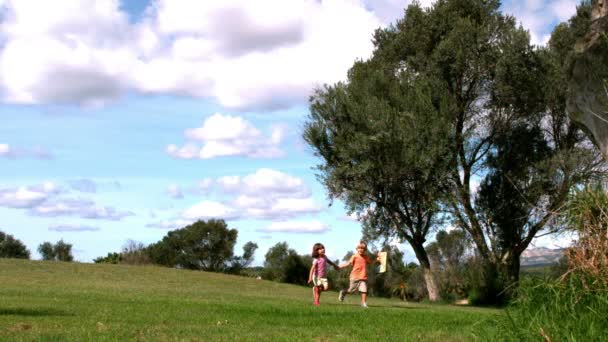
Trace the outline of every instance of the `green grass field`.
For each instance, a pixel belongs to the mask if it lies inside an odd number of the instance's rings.
[[[141,340],[184,341],[211,340],[231,341],[238,340],[285,340],[342,341],[374,340],[415,341],[421,340],[442,341],[496,340],[501,336],[497,323],[505,318],[503,311],[495,309],[407,303],[396,300],[369,298],[369,309],[360,308],[358,296],[347,296],[345,303],[337,303],[337,292],[323,293],[320,307],[311,306],[311,292],[309,288],[221,274],[153,267],[32,261],[9,259],[0,259],[0,340],[13,341]]]

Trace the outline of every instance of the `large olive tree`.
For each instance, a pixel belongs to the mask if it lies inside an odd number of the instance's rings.
[[[600,165],[597,152],[574,123],[569,120],[565,110],[565,78],[567,73],[560,61],[560,52],[551,45],[545,49],[531,46],[527,32],[516,25],[514,18],[501,14],[498,0],[438,0],[432,7],[424,9],[414,3],[408,7],[403,18],[388,28],[378,30],[374,36],[375,49],[371,60],[355,63],[346,81],[317,91],[312,97],[310,118],[304,136],[322,159],[320,176],[331,195],[345,200],[350,209],[370,218],[381,232],[398,236],[411,243],[423,267],[425,256],[420,257],[428,231],[443,204],[454,225],[466,231],[474,243],[478,254],[485,261],[488,301],[496,301],[506,286],[518,280],[520,255],[536,236],[551,231],[553,219],[572,188],[595,175]]]

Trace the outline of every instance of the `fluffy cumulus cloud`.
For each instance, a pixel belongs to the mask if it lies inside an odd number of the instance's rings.
[[[329,231],[329,228],[323,223],[319,221],[314,220],[312,221],[284,221],[274,222],[267,226],[258,230],[259,232],[270,233],[305,233],[314,234],[323,233]]]
[[[120,96],[128,81],[128,73],[134,51],[130,47],[129,38],[131,30],[125,13],[118,11],[119,0],[102,1],[82,0],[72,0],[56,2],[42,2],[30,0],[8,0],[3,10],[1,32],[4,42],[0,57],[0,70],[6,100],[19,103],[63,103],[98,104]]]
[[[8,158],[11,159],[22,158],[26,157],[40,159],[50,159],[54,156],[46,149],[42,147],[38,146],[31,148],[16,148],[8,144],[4,143],[0,143],[0,157]]]
[[[59,195],[66,193],[68,191],[61,188],[53,182],[47,182],[31,186],[22,186],[14,188],[0,188],[0,207],[20,209],[26,209],[30,215],[37,216],[53,217],[64,216],[73,216],[88,219],[97,219],[118,221],[125,217],[134,215],[132,212],[119,210],[109,206],[101,207],[97,205],[94,201],[86,199],[77,199],[63,198]]]
[[[128,14],[121,9],[120,0],[71,0],[59,1],[7,0],[0,8],[0,88],[5,101],[21,103],[73,103],[85,105],[98,105],[117,99],[128,91],[182,95],[216,99],[224,107],[244,110],[284,108],[305,102],[313,87],[342,80],[355,59],[368,57],[372,51],[371,37],[375,29],[395,21],[412,0],[342,0],[324,1],[302,0],[270,0],[259,2],[236,0],[214,1],[182,0],[153,0],[137,21],[130,22]],[[511,1],[504,2],[505,12],[514,14],[531,33],[533,42],[539,44],[546,42],[551,26],[574,13],[577,0],[559,0],[548,2],[541,0]],[[429,6],[433,1],[423,0],[420,5]]]
[[[229,193],[238,193],[247,196],[251,196],[271,198],[283,197],[302,198],[309,197],[311,194],[309,189],[302,179],[294,177],[282,172],[266,168],[258,169],[255,173],[243,177],[237,176],[228,176],[220,177],[217,182],[223,191]]]
[[[239,212],[236,209],[218,202],[205,200],[192,206],[184,211],[182,215],[183,219],[191,220],[204,219],[209,219],[213,218],[218,219],[226,219],[226,220],[238,218],[241,216]]]
[[[283,156],[284,152],[279,146],[283,140],[285,128],[280,125],[273,126],[268,136],[264,136],[261,131],[241,117],[216,113],[205,120],[202,127],[194,128],[185,130],[184,134],[188,142],[180,147],[171,143],[166,149],[168,154],[175,158],[182,159],[208,159],[226,156],[242,156],[252,158],[275,158]]]
[[[302,215],[319,213],[323,207],[314,201],[310,190],[303,180],[279,171],[264,168],[245,176],[225,176],[214,180],[206,178],[203,182],[205,187],[215,183],[226,199],[222,201],[204,200],[189,207],[181,212],[178,216],[171,219],[148,224],[147,226],[155,228],[175,229],[200,219],[205,220],[214,218],[230,220],[247,219],[274,220],[284,221]]]
[[[58,225],[53,225],[48,228],[49,231],[64,232],[75,232],[96,231],[100,231],[99,227],[97,227],[75,224],[60,224]]]
[[[30,0],[8,0],[2,10],[0,69],[4,100],[21,103],[70,103],[97,105],[116,99],[129,90],[147,93],[165,93],[214,98],[226,107],[246,109],[257,108],[279,108],[305,102],[313,86],[342,80],[355,59],[368,57],[372,49],[371,34],[381,23],[374,14],[359,1],[347,0],[325,1],[294,0],[290,1],[274,0],[259,2],[229,0],[218,2],[153,0],[138,22],[130,23],[126,13],[121,10],[119,0],[71,0],[56,2],[42,2]]]
[[[228,176],[222,177],[217,180],[218,185],[225,193],[234,195],[231,205],[239,211],[243,217],[265,219],[277,219],[293,217],[299,215],[317,213],[322,207],[313,200],[309,187],[299,178],[271,169],[264,168],[244,177],[236,176]]]
[[[51,182],[44,182],[46,183],[32,186],[25,186],[14,188],[10,188],[0,189],[0,206],[10,208],[32,208],[44,202],[53,196],[61,192],[60,188],[55,184]]]

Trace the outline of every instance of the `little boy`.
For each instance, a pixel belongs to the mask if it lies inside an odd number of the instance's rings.
[[[349,278],[349,286],[348,290],[341,290],[339,294],[339,302],[343,301],[347,293],[352,293],[358,290],[361,295],[361,306],[367,309],[366,297],[367,299],[367,270],[366,268],[367,264],[372,264],[374,261],[369,258],[366,254],[367,248],[367,244],[361,240],[355,249],[357,249],[357,253],[353,255],[347,263],[339,266],[341,268],[345,268],[352,265],[352,269]],[[379,257],[375,260],[379,262]]]

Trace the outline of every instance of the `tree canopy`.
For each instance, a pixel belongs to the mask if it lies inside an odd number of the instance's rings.
[[[63,240],[59,240],[57,243],[53,244],[49,242],[44,242],[38,246],[38,251],[41,255],[43,260],[53,260],[70,262],[74,260],[72,253],[72,244],[65,243]]]
[[[224,220],[211,219],[207,221],[198,221],[183,228],[171,231],[160,241],[147,247],[148,253],[153,262],[167,266],[218,272],[227,271],[241,263],[249,264],[258,245],[250,242],[245,245],[245,252],[243,257],[234,257],[234,248],[238,234],[237,229],[229,229]]]
[[[13,236],[0,231],[0,258],[13,258],[30,259],[30,252],[23,243],[19,240],[14,238]]]
[[[498,0],[438,0],[431,7],[423,8],[415,3],[407,7],[404,17],[389,27],[377,30],[373,38],[375,49],[370,60],[354,62],[346,81],[316,90],[311,98],[310,114],[303,136],[321,159],[319,175],[331,197],[343,200],[350,211],[358,213],[365,223],[366,234],[371,237],[397,237],[410,243],[423,267],[429,262],[423,246],[429,231],[443,223],[442,218],[447,217],[452,225],[462,229],[472,240],[480,257],[486,262],[489,278],[503,278],[503,282],[486,291],[490,302],[507,286],[518,279],[520,255],[538,234],[553,231],[555,217],[573,187],[603,173],[603,167],[598,152],[576,124],[566,114],[566,81],[568,64],[563,57],[574,46],[558,44],[576,35],[576,25],[557,27],[547,48],[531,46],[528,32],[516,25],[515,18],[500,13]],[[577,20],[583,20],[590,6],[584,3],[579,9]]]

